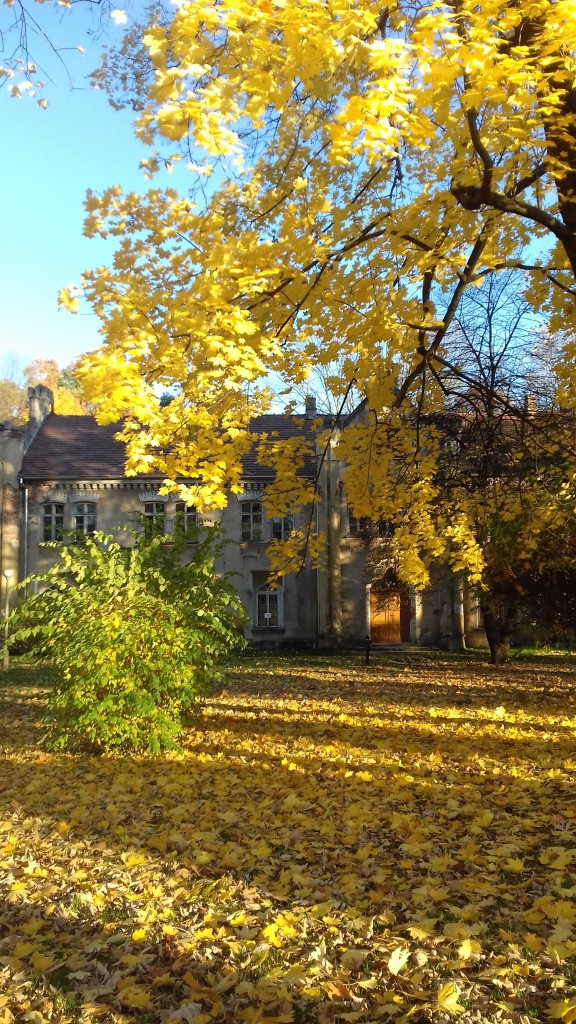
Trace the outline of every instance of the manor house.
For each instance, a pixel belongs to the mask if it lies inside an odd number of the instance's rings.
[[[392,587],[379,590],[370,583],[367,555],[371,537],[363,522],[350,516],[342,483],[342,468],[332,450],[302,471],[318,478],[319,499],[312,526],[327,538],[320,566],[304,565],[300,572],[287,574],[276,587],[269,579],[268,544],[299,524],[293,517],[267,518],[264,498],[273,474],[251,454],[243,462],[242,493],[230,494],[226,509],[199,517],[175,495],[160,495],[161,480],[152,476],[126,477],[124,445],[114,437],[117,426],[100,426],[91,415],[61,416],[54,410],[52,392],[41,384],[29,390],[29,418],[23,428],[0,423],[0,554],[1,608],[5,605],[5,587],[46,568],[54,553],[41,542],[63,540],[67,529],[90,535],[95,529],[105,532],[129,524],[172,532],[177,524],[207,526],[221,520],[226,543],[217,563],[218,571],[229,572],[248,613],[247,638],[253,644],[345,645],[370,636],[373,642],[389,644],[409,643],[460,648],[465,637],[469,647],[483,641],[477,604],[455,577],[422,594]],[[271,414],[258,417],[251,425],[254,430],[284,438],[312,430],[318,417],[314,400],[309,398],[301,416]],[[189,543],[187,557],[194,558],[194,543]]]

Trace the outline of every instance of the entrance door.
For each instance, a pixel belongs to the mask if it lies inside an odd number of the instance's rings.
[[[378,591],[371,588],[370,593],[370,634],[372,642],[396,644],[395,643],[409,642],[410,637],[409,608],[408,602],[403,600],[400,591],[392,589]]]

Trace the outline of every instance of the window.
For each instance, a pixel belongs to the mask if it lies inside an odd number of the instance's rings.
[[[471,629],[484,629],[484,624],[481,606],[479,597],[472,595],[468,626]]]
[[[175,503],[174,510],[174,532],[180,531],[186,533],[190,530],[196,528],[197,524],[197,513],[195,507],[186,505],[183,501]]]
[[[242,502],[242,514],[241,537],[243,541],[247,541],[262,540],[263,509],[261,504],[257,502]]]
[[[255,625],[260,628],[276,628],[282,625],[282,592],[280,587],[273,588],[273,584],[266,583],[258,588],[256,596],[256,618]]]
[[[150,538],[165,532],[165,506],[163,502],[151,501],[144,503],[142,519],[145,537]]]
[[[349,534],[352,536],[364,536],[370,531],[371,522],[368,517],[356,517],[349,514]]]
[[[52,502],[44,504],[43,509],[43,541],[62,541],[64,528],[64,504]]]
[[[272,535],[274,539],[282,540],[292,532],[294,528],[294,523],[292,514],[284,517],[276,517],[272,519]]]
[[[92,502],[78,502],[73,505],[73,522],[76,533],[86,536],[90,536],[95,532],[96,526],[96,504]]]

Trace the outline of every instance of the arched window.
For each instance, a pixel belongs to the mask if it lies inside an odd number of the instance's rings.
[[[79,534],[86,536],[90,536],[96,531],[96,503],[92,502],[78,502],[73,504],[73,523],[75,531]]]
[[[242,502],[241,525],[241,537],[242,541],[261,541],[263,538],[262,528],[263,520],[263,511],[261,503],[257,502]]]
[[[260,628],[272,628],[282,626],[283,622],[282,589],[278,586],[274,587],[269,583],[265,583],[258,588],[256,594],[256,618],[255,625]]]
[[[43,505],[43,541],[62,541],[64,528],[64,504],[53,502],[48,502]]]

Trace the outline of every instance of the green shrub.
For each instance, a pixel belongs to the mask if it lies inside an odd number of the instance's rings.
[[[35,655],[49,660],[54,684],[49,702],[48,739],[54,749],[81,744],[103,751],[146,751],[153,753],[176,747],[182,730],[182,717],[195,706],[210,683],[222,681],[221,659],[235,647],[242,646],[243,606],[226,578],[218,578],[213,567],[218,548],[210,536],[186,549],[184,536],[146,538],[132,530],[133,547],[126,547],[113,537],[97,533],[79,543],[46,543],[58,554],[58,562],[43,574],[31,576],[22,586],[34,583],[42,589],[14,611],[15,640],[28,640]],[[192,560],[182,565],[183,551],[192,552]]]

